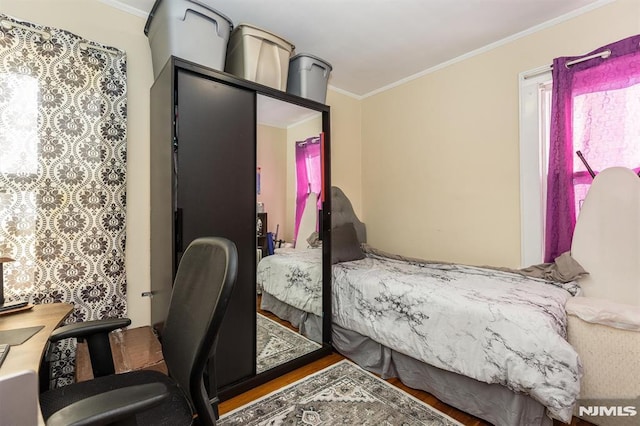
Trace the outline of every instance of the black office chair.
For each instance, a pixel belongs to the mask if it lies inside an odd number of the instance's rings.
[[[166,321],[162,333],[162,350],[169,373],[169,377],[157,371],[143,370],[101,376],[94,379],[43,392],[40,396],[41,410],[47,425],[100,425],[109,424],[166,425],[171,426],[193,424],[193,414],[197,414],[196,424],[215,425],[217,407],[212,407],[205,385],[203,374],[208,360],[214,354],[217,337],[237,274],[237,251],[234,243],[224,238],[209,237],[197,239],[190,244],[181,259],[175,280]],[[62,327],[52,340],[74,336],[87,337],[86,331],[82,330],[82,323]],[[92,321],[87,326],[90,331],[98,330],[98,334],[105,334],[98,322]],[[114,320],[106,320],[107,328],[113,327]]]

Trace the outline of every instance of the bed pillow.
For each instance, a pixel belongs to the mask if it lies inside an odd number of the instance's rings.
[[[314,231],[306,240],[307,244],[308,242],[308,247],[313,248],[319,248],[322,246],[322,242],[319,237],[318,231]]]
[[[363,259],[365,255],[358,240],[357,234],[354,226],[351,222],[338,226],[332,229],[331,250],[332,264]]]

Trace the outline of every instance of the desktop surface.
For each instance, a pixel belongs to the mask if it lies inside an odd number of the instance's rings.
[[[30,337],[23,344],[12,346],[6,358],[0,367],[0,375],[13,373],[27,369],[31,369],[37,372],[51,332],[61,324],[72,311],[73,305],[65,303],[55,303],[51,304],[34,305],[32,309],[0,315],[0,331],[6,331],[30,327],[43,326],[40,330]]]
[[[14,424],[44,424],[38,402],[37,373],[48,342],[48,338],[53,330],[58,327],[73,310],[73,305],[66,303],[36,305],[31,309],[0,315],[0,331],[6,331],[31,327],[43,327],[21,344],[12,346],[0,368],[0,395],[5,403],[0,404],[2,419],[37,419],[37,423],[20,421]],[[10,404],[9,394],[15,396],[21,401],[23,405]]]

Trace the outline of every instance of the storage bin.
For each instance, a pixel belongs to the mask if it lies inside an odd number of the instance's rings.
[[[312,55],[302,53],[296,55],[290,59],[289,68],[289,74],[287,86],[287,92],[299,96],[313,100],[324,104],[326,101],[326,96],[328,80],[332,67],[329,63],[322,59]]]
[[[156,0],[147,20],[144,31],[148,38],[151,49],[154,76],[157,77],[171,55],[208,67],[222,71],[225,65],[226,50],[230,34],[233,28],[233,24],[231,20],[208,5],[206,0]]]
[[[293,44],[274,34],[247,24],[240,24],[232,32],[228,44],[225,70],[230,73],[242,78],[262,84],[282,91],[286,90],[290,54],[295,48]]]

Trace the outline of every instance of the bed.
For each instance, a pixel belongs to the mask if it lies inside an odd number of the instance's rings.
[[[575,281],[559,282],[531,277],[511,271],[408,259],[382,252],[366,245],[366,227],[356,217],[349,201],[340,189],[333,187],[332,192],[332,250],[334,254],[332,300],[332,343],[335,349],[367,369],[386,377],[397,377],[408,386],[429,392],[444,402],[497,425],[551,425],[553,417],[569,423],[580,390],[582,368],[578,353],[567,341],[565,303],[581,290]],[[291,322],[310,338],[319,341],[321,326],[318,296],[320,257],[309,248],[266,257],[258,267],[258,281],[263,290],[262,307]],[[336,241],[345,241],[351,238],[364,245],[364,254],[355,258],[351,248],[336,247]],[[305,280],[291,279],[300,268],[304,269]],[[341,238],[343,228],[348,229],[351,237]]]
[[[276,250],[275,254],[263,258],[258,265],[257,272],[257,284],[258,290],[261,294],[261,309],[269,311],[288,321],[304,335],[317,343],[322,343],[322,257],[321,248],[305,248],[301,249],[284,248]]]

